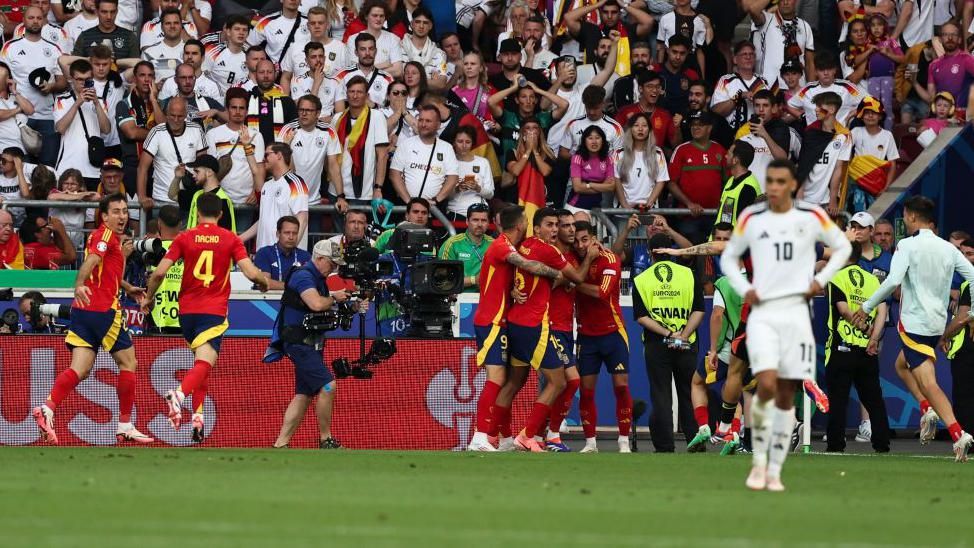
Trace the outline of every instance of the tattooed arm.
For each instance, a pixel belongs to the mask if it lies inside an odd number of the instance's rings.
[[[723,251],[726,245],[726,241],[712,241],[681,249],[657,249],[653,252],[664,255],[679,256],[713,256],[720,255]]]
[[[527,259],[518,253],[510,253],[507,258],[507,262],[532,274],[551,278],[556,280],[562,276],[561,272],[540,262]]]

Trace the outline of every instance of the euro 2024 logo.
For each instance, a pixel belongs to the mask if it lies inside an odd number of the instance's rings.
[[[457,443],[451,450],[460,451],[465,449],[471,439],[475,425],[477,406],[477,400],[486,380],[486,373],[484,369],[475,367],[477,349],[467,346],[460,350],[459,379],[451,367],[443,367],[429,382],[426,393],[426,403],[428,411],[437,422],[448,428],[455,429],[457,434]]]

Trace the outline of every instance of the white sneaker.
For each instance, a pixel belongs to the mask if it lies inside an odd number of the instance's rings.
[[[631,453],[631,450],[628,436],[619,436],[618,441],[619,453]]]
[[[513,437],[501,437],[496,451],[503,452],[512,452],[516,450],[516,448]]]
[[[967,454],[974,442],[974,437],[963,431],[961,437],[953,444],[953,448],[956,462],[966,462],[968,458]]]
[[[920,422],[920,441],[921,445],[926,445],[936,437],[937,425],[940,420],[939,416],[931,406],[922,416]]]
[[[857,434],[855,437],[855,442],[865,443],[869,443],[871,440],[871,423],[868,419],[860,423]]]
[[[746,482],[747,488],[759,491],[764,490],[767,486],[766,468],[761,466],[753,465]]]
[[[585,445],[578,453],[599,453],[595,438],[587,438]]]
[[[155,441],[153,438],[146,435],[137,430],[131,423],[119,423],[116,436],[117,442],[132,442],[144,444],[149,444]]]
[[[775,492],[781,492],[785,491],[785,487],[781,481],[780,477],[772,477],[767,477],[766,488],[768,491]]]
[[[473,437],[467,448],[468,451],[497,452],[497,450],[494,446],[490,444],[486,434],[480,432],[476,432]]]

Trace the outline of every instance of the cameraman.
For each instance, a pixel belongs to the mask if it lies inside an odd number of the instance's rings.
[[[36,303],[42,305],[47,303],[46,299],[41,292],[35,290],[31,290],[24,293],[20,298],[18,303],[21,315],[26,319],[27,323],[31,328],[25,332],[31,333],[44,334],[62,334],[66,332],[66,326],[55,324],[51,315],[44,314],[37,315],[37,320],[35,323],[31,311],[32,303]]]
[[[318,395],[315,411],[319,424],[320,436],[319,447],[323,449],[341,449],[341,444],[331,436],[331,418],[336,386],[333,376],[323,361],[324,332],[307,330],[304,326],[305,316],[310,313],[333,311],[343,302],[349,300],[349,292],[344,289],[330,292],[326,280],[338,265],[344,264],[341,246],[326,239],[314,244],[311,261],[290,271],[285,278],[285,287],[269,348],[264,359],[265,363],[276,361],[285,355],[291,359],[295,368],[295,395],[287,408],[279,436],[273,447],[286,447],[303,418],[313,398]]]
[[[423,227],[427,226],[430,215],[430,204],[426,199],[419,197],[414,197],[408,201],[404,223],[409,223],[418,225]],[[381,253],[386,253],[391,251],[390,246],[391,241],[396,229],[392,228],[381,233],[375,241],[375,248]],[[435,248],[432,254],[435,255]]]
[[[151,315],[152,324],[155,332],[181,334],[179,318],[179,307],[178,296],[181,285],[183,273],[183,261],[179,259],[168,271],[155,294]],[[166,205],[160,208],[158,216],[158,223],[159,237],[162,241],[163,255],[167,252],[173,241],[180,232],[180,210],[176,206]],[[146,274],[150,274],[162,257],[143,257],[146,267]]]

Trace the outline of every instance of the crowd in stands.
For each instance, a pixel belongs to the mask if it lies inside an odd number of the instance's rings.
[[[5,268],[47,269],[75,265],[85,232],[101,221],[83,203],[120,190],[130,196],[132,229],[167,205],[178,206],[184,223],[193,224],[195,203],[202,191],[215,193],[226,203],[221,223],[240,234],[275,277],[281,277],[282,254],[300,259],[323,234],[357,240],[394,205],[408,205],[407,221],[455,225],[459,236],[443,245],[444,255],[469,260],[468,289],[476,290],[476,260],[503,204],[555,205],[582,215],[594,208],[678,207],[690,212],[645,223],[646,236],[671,232],[676,245],[696,244],[733,225],[739,212],[761,196],[765,167],[774,159],[791,159],[798,167],[801,199],[824,206],[834,217],[861,212],[944,127],[965,123],[974,60],[969,51],[974,0],[612,0],[555,2],[555,13],[539,0],[455,0],[457,32],[438,32],[432,4],[416,0],[13,0],[0,14],[4,40],[0,56],[0,198],[79,202],[72,208],[10,208],[0,215],[0,258]],[[621,218],[623,236],[641,231],[639,218]],[[335,214],[308,210],[318,204],[336,206]],[[632,263],[649,260],[626,246]],[[431,205],[446,215],[434,220]],[[365,205],[373,214],[351,213]]]

